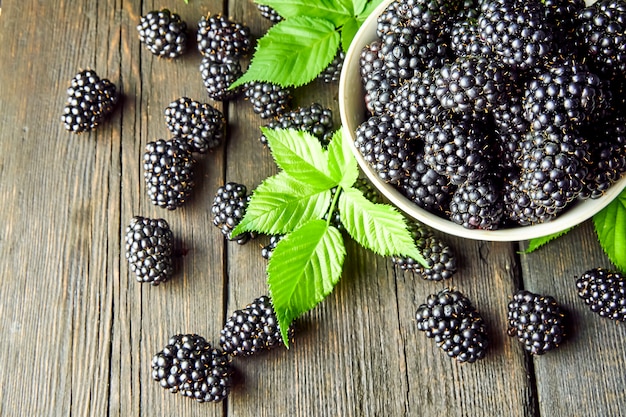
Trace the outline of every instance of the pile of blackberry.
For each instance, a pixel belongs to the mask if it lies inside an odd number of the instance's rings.
[[[497,229],[537,224],[553,219],[580,200],[600,196],[626,172],[626,118],[620,113],[624,107],[622,96],[626,82],[626,37],[622,36],[626,22],[626,2],[622,0],[601,0],[587,7],[582,1],[561,2],[534,0],[484,0],[474,4],[460,0],[430,1],[393,1],[378,18],[377,38],[363,48],[359,61],[367,118],[356,130],[355,144],[373,171],[420,207],[471,229]]]

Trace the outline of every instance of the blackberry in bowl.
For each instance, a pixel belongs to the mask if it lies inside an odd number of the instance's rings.
[[[563,23],[539,0],[486,0],[470,14],[461,0],[385,0],[364,22],[347,51],[339,85],[339,106],[344,134],[363,172],[388,200],[411,217],[435,229],[460,237],[492,241],[521,241],[560,232],[585,221],[608,205],[626,186],[626,148],[623,94],[626,78],[618,55],[613,61],[616,69],[610,71],[586,57],[587,44],[598,37],[611,38],[611,31],[585,23],[594,16],[610,21],[613,28],[626,21],[622,0],[606,0],[570,11],[586,19],[571,19],[572,26],[563,36]],[[510,26],[506,44],[495,47],[492,40],[504,35],[490,32],[506,22],[518,22]],[[461,40],[454,26],[473,33],[471,48],[457,45]],[[426,24],[417,11],[424,9],[444,14]],[[408,48],[403,35],[408,29],[421,42]],[[622,41],[626,50],[626,39],[614,35],[613,46]],[[516,57],[517,49],[526,46],[521,62]],[[421,184],[419,196],[409,184]]]

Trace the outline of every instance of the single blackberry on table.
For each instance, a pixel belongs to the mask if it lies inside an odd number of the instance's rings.
[[[236,310],[226,322],[221,332],[220,339],[220,344],[225,353],[235,356],[242,356],[247,357],[280,346],[284,346],[279,326],[271,300],[268,296],[262,296],[254,300],[243,309]],[[293,333],[293,327],[287,330],[289,334]]]
[[[471,229],[494,230],[500,227],[503,214],[503,203],[502,199],[501,188],[494,178],[489,176],[476,181],[468,181],[460,185],[453,194],[450,203],[450,220],[466,228]]]
[[[278,244],[284,237],[284,235],[271,235],[268,244],[262,247],[261,251],[261,255],[264,259],[269,260],[271,257],[275,248],[276,248]]]
[[[227,398],[231,390],[234,371],[228,355],[220,349],[214,347],[202,337],[195,334],[177,334],[170,338],[167,345],[152,358],[152,378],[164,388],[173,393],[179,393],[186,397],[192,398],[200,402],[219,402]]]
[[[622,79],[626,70],[626,38],[624,34],[626,27],[626,3],[622,0],[600,0],[580,11],[578,15],[578,23],[575,34],[579,43],[583,49],[582,55],[587,58],[587,61],[592,68],[609,79],[618,78]]]
[[[268,82],[249,82],[244,85],[244,94],[246,99],[252,104],[254,113],[265,119],[280,115],[288,108],[292,97],[291,90],[282,87],[276,84]]]
[[[416,222],[409,222],[407,226],[415,243],[417,248],[427,262],[429,267],[425,267],[416,260],[410,257],[392,256],[391,259],[393,263],[403,270],[408,270],[417,273],[424,279],[434,281],[440,281],[452,277],[456,271],[457,265],[456,256],[451,248],[444,242],[435,236],[431,230],[426,226]]]
[[[75,75],[70,82],[70,86],[67,90],[67,98],[62,117],[65,129],[71,132],[79,133],[92,130],[111,114],[119,99],[119,95],[115,85],[105,78],[100,78],[94,70],[82,70]]]
[[[472,363],[485,357],[488,345],[488,340],[486,326],[483,319],[467,297],[459,291],[446,288],[437,293],[428,296],[425,303],[419,306],[416,313],[417,327],[420,331],[424,331],[428,338],[433,338],[439,347],[446,352],[448,356],[454,358],[460,362]]]
[[[566,337],[565,313],[553,297],[540,295],[522,289],[514,295],[508,305],[508,328],[507,332],[509,336],[516,337],[523,346],[525,350],[534,355],[542,355],[558,347]]]
[[[626,279],[621,273],[608,270],[604,268],[596,268],[587,271],[577,278],[576,284],[578,295],[589,307],[591,311],[603,317],[619,321],[626,321]]]
[[[185,140],[176,137],[166,141],[161,139],[147,144],[143,158],[144,178],[146,182],[148,196],[153,204],[169,210],[173,210],[183,205],[191,193],[194,185],[194,174],[193,170],[196,162],[192,155],[192,150]]]
[[[318,103],[314,103],[309,106],[301,107],[285,112],[281,114],[267,124],[266,127],[272,129],[293,129],[306,131],[319,139],[323,146],[327,146],[330,142],[334,133],[333,126],[333,119],[332,110],[324,107]],[[262,144],[267,145],[267,138],[262,133],[260,140]]]
[[[181,55],[185,52],[187,44],[187,26],[185,22],[181,20],[179,15],[171,12],[167,9],[163,9],[159,11],[152,11],[141,17],[140,21],[137,27],[140,42],[144,44],[151,53],[157,56],[171,58],[175,58]]]
[[[415,163],[415,152],[411,143],[398,129],[393,126],[393,121],[390,116],[383,115],[379,116],[373,116],[357,127],[355,146],[367,162],[384,182],[398,185],[403,178],[407,176]]]
[[[553,45],[553,29],[546,19],[543,4],[538,0],[488,0],[483,3],[478,21],[481,39],[492,48],[496,57],[506,65],[519,70],[526,70],[534,67],[541,63],[544,58],[550,55]]]
[[[335,56],[331,62],[318,76],[323,82],[328,83],[332,83],[338,81],[340,77],[344,62],[345,58],[345,52],[340,48]]]
[[[201,103],[186,97],[183,97],[170,103],[164,111],[166,124],[171,133],[175,136],[185,139],[187,143],[195,152],[204,153],[220,145],[224,137],[224,130],[226,121],[222,112],[207,103]]]
[[[241,88],[236,88],[229,90],[230,85],[239,78],[243,73],[238,60],[228,58],[223,61],[215,61],[210,58],[205,56],[202,60],[199,68],[203,81],[205,87],[210,98],[217,101],[224,101],[229,100],[237,96],[240,92]]]
[[[282,16],[274,9],[269,6],[260,4],[257,4],[257,7],[261,15],[265,18],[269,20],[273,23],[277,23],[283,20]]]
[[[430,212],[438,214],[442,214],[447,210],[451,196],[454,190],[454,186],[450,184],[449,179],[428,166],[424,161],[423,155],[417,154],[415,166],[410,172],[409,176],[405,177],[397,187],[401,193],[414,203],[419,206]]]
[[[239,244],[245,244],[250,239],[255,237],[254,233],[248,232],[232,237],[232,231],[244,217],[250,197],[247,193],[247,189],[245,185],[233,182],[229,182],[217,189],[212,205],[211,212],[213,216],[213,224],[218,227],[226,238],[231,241],[235,241]]]
[[[173,273],[173,262],[172,258],[173,246],[173,235],[168,223],[163,219],[152,219],[139,216],[135,216],[126,228],[125,235],[125,245],[126,249],[125,256],[129,264],[130,270],[135,273],[137,281],[144,283],[149,283],[155,286],[170,279]]]
[[[251,35],[249,27],[237,22],[232,21],[221,14],[213,15],[203,16],[198,23],[197,38],[197,48],[202,55],[210,58],[216,61],[223,61],[228,58],[231,59],[237,59],[247,54],[251,48]]]

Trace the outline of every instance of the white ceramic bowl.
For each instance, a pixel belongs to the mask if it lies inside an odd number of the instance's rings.
[[[466,238],[489,241],[515,241],[531,239],[559,232],[581,223],[588,219],[608,205],[626,186],[626,175],[610,188],[603,197],[594,200],[590,199],[573,203],[571,207],[553,220],[542,224],[494,230],[483,230],[469,229],[424,210],[408,199],[392,186],[383,182],[369,166],[354,145],[356,128],[365,120],[364,94],[359,71],[359,59],[362,48],[376,39],[377,18],[392,0],[386,0],[369,16],[357,33],[346,55],[339,85],[339,104],[344,140],[348,140],[360,167],[375,187],[397,207],[411,217],[437,230],[453,235]]]

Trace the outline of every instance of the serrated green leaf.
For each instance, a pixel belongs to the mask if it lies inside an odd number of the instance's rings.
[[[529,244],[527,248],[522,252],[526,254],[531,253],[536,250],[555,239],[564,235],[569,232],[573,228],[571,227],[559,232],[545,236],[529,240]]]
[[[331,22],[337,27],[341,26],[347,18],[352,17],[353,13],[353,8],[350,0],[260,0],[256,0],[256,4],[266,5],[271,7],[277,11],[282,17],[286,19],[304,16],[318,18],[327,20]]]
[[[414,259],[427,268],[427,263],[418,249],[410,233],[407,229],[404,217],[392,206],[385,204],[375,204],[365,198],[361,191],[353,188],[343,189],[339,199],[340,220],[352,238],[362,246],[382,256],[390,256],[397,255],[408,256]]]
[[[341,46],[343,51],[347,53],[347,51],[359,28],[361,24],[357,21],[356,17],[352,17],[347,20],[342,27],[341,34]]]
[[[368,1],[369,0],[347,0],[345,1],[350,1],[352,4],[352,9],[354,16],[357,16],[361,14],[365,9],[367,5]]]
[[[343,240],[340,232],[322,220],[312,220],[282,239],[274,250],[267,269],[269,290],[284,342],[288,347],[288,329],[294,319],[313,308],[332,292],[341,275],[346,252]]]
[[[262,38],[258,41],[256,49],[247,71],[228,88],[232,88],[254,81],[270,82],[285,87],[296,87],[306,84],[314,79],[331,63],[339,48],[340,36],[332,22],[320,18],[300,16],[284,20],[272,26]]]
[[[593,216],[593,223],[601,246],[608,257],[611,261],[621,272],[626,273],[626,191],[624,191],[606,207],[597,214]]]
[[[357,15],[357,20],[361,25],[374,10],[381,4],[383,0],[371,0],[366,6],[361,13]]]
[[[328,152],[323,149],[321,144],[317,138],[308,132],[292,129],[273,129],[262,127],[261,131],[266,138],[273,157],[278,167],[296,179],[320,190],[333,188],[337,183],[332,177],[329,168]]]
[[[359,174],[358,165],[346,141],[343,140],[342,130],[338,129],[334,134],[328,146],[328,164],[331,178],[338,184],[345,188],[351,187],[357,179]]]

